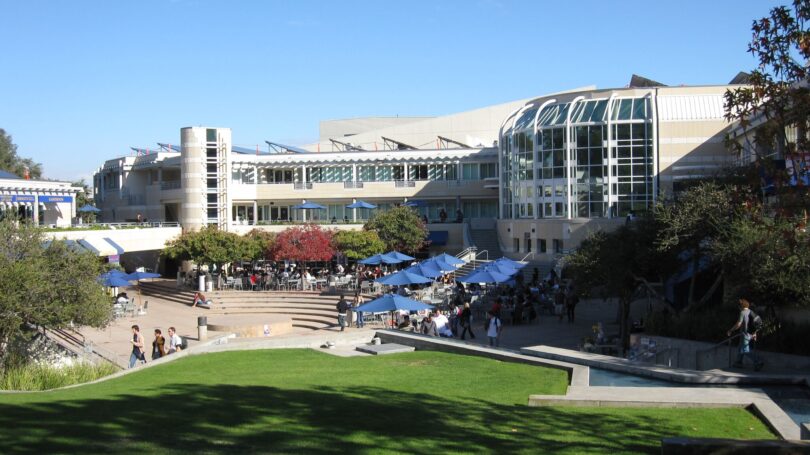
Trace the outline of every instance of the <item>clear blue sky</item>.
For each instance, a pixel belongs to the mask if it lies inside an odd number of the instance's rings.
[[[179,128],[194,125],[231,127],[235,144],[249,146],[269,139],[294,145],[317,140],[319,120],[365,116],[421,116],[442,115],[591,84],[604,88],[625,86],[633,72],[671,85],[727,83],[738,71],[752,69],[754,60],[746,51],[752,20],[766,15],[771,6],[790,3],[764,0],[638,1],[515,1],[501,0],[347,1],[210,1],[202,0],[82,1],[0,0],[0,57],[0,126],[12,135],[21,155],[43,163],[45,177],[60,179],[88,178],[105,159],[130,153],[129,146],[154,147],[156,142],[179,142]]]

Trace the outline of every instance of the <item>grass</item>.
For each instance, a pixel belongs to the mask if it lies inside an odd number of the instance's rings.
[[[526,406],[528,394],[563,394],[567,379],[562,371],[452,354],[418,352],[377,357],[341,358],[310,350],[268,350],[219,353],[195,356],[97,384],[53,392],[0,395],[0,453],[64,453],[68,452],[143,453],[407,453],[618,453],[659,452],[661,437],[680,435],[684,436],[770,439],[775,438],[757,418],[741,409],[531,408]]]
[[[98,365],[86,363],[78,363],[64,367],[56,367],[31,363],[20,366],[10,367],[0,373],[0,390],[35,391],[53,389],[70,385],[88,382],[107,376],[119,371],[114,365],[105,362]]]

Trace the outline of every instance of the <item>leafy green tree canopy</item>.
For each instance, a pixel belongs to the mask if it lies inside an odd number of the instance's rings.
[[[181,260],[189,260],[200,266],[216,266],[220,268],[225,264],[241,260],[252,260],[255,253],[254,244],[250,241],[237,234],[219,230],[216,226],[210,225],[199,230],[186,232],[170,242],[164,250],[164,254],[171,258]]]
[[[35,226],[7,219],[0,221],[0,359],[4,359],[9,341],[24,334],[26,324],[43,325],[49,328],[63,328],[71,324],[82,326],[104,327],[112,317],[111,303],[96,278],[104,271],[98,257],[88,252],[71,249],[62,241],[53,241],[46,245],[46,240],[41,230]]]
[[[22,158],[17,155],[17,145],[13,143],[12,138],[4,129],[0,128],[0,170],[5,170],[23,178],[27,167],[30,177],[34,179],[39,179],[42,175],[42,168],[40,163],[35,163],[31,158]]]
[[[354,231],[348,230],[346,231],[339,231],[333,236],[333,241],[337,250],[341,252],[348,258],[354,260],[362,259],[372,255],[384,252],[386,245],[380,238],[376,231]]]
[[[375,231],[386,246],[386,249],[396,250],[411,254],[415,253],[424,247],[428,233],[428,229],[416,211],[410,207],[400,206],[377,214],[365,224],[364,229],[368,231]]]
[[[245,235],[244,239],[246,242],[247,254],[250,259],[254,260],[267,259],[271,259],[270,253],[276,241],[277,235],[274,233],[258,229],[253,229]]]
[[[807,83],[810,58],[810,0],[794,0],[792,7],[780,6],[771,9],[768,16],[754,21],[752,27],[753,35],[747,49],[759,63],[750,73],[748,85],[726,91],[726,117],[730,120],[738,120],[743,128],[748,128],[755,117],[762,114],[769,122],[757,126],[756,143],[784,153],[809,150],[807,133],[810,119],[810,88]],[[795,142],[788,141],[786,127],[796,127],[801,134],[795,135]],[[752,148],[753,152],[767,149],[767,147]]]

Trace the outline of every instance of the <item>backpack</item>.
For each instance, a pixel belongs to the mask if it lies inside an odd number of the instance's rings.
[[[188,350],[188,342],[186,337],[181,337],[181,342],[180,347],[184,352],[187,348]]]
[[[750,335],[754,334],[761,330],[763,326],[763,322],[762,318],[751,310],[749,310],[749,314],[747,319],[745,322],[745,331]]]

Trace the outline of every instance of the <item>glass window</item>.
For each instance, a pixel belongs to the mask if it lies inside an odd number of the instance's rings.
[[[633,119],[647,119],[647,98],[638,98],[633,100]]]

